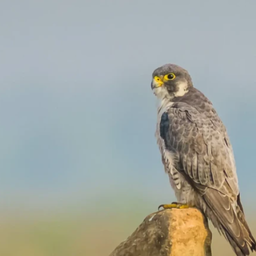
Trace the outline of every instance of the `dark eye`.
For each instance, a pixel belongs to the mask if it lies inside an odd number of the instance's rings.
[[[173,80],[175,77],[176,76],[172,73],[171,73],[167,75],[167,77],[169,80]]]

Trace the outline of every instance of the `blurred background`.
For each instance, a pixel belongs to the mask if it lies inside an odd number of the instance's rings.
[[[150,88],[151,76],[154,69],[166,63],[175,63],[189,70],[195,86],[210,98],[228,130],[234,148],[242,198],[249,224],[256,235],[255,173],[256,87],[255,68],[256,64],[255,1],[176,1],[157,1],[147,0],[115,1],[95,0],[91,1],[69,0],[40,1],[30,0],[2,0],[0,4],[0,142],[0,188],[0,256],[63,256],[86,255],[94,256],[107,255],[137,227],[147,215],[157,210],[158,205],[174,201],[175,197],[163,168],[159,151],[154,137],[156,122],[156,100]],[[213,255],[233,255],[228,243],[214,230],[213,239]]]

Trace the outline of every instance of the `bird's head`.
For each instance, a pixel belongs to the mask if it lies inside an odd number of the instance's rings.
[[[189,90],[193,86],[191,78],[188,72],[184,69],[176,65],[172,64],[167,64],[158,68],[153,72],[152,76],[152,80],[151,87],[157,97],[161,99],[171,99],[175,97],[180,97],[186,94]]]

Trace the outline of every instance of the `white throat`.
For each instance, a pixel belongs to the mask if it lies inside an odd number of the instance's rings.
[[[188,91],[188,85],[187,81],[180,81],[177,85],[178,87],[178,91],[171,94],[170,94],[164,86],[159,87],[154,89],[154,93],[157,97],[159,101],[158,102],[158,113],[163,110],[166,111],[173,103],[172,99],[173,100],[176,97],[181,97],[185,95]]]

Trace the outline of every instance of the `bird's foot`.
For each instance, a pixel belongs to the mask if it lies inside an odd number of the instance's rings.
[[[189,205],[175,202],[170,203],[172,204],[161,204],[158,208],[159,211],[161,208],[166,209],[170,209],[172,208],[183,209],[191,207]]]

